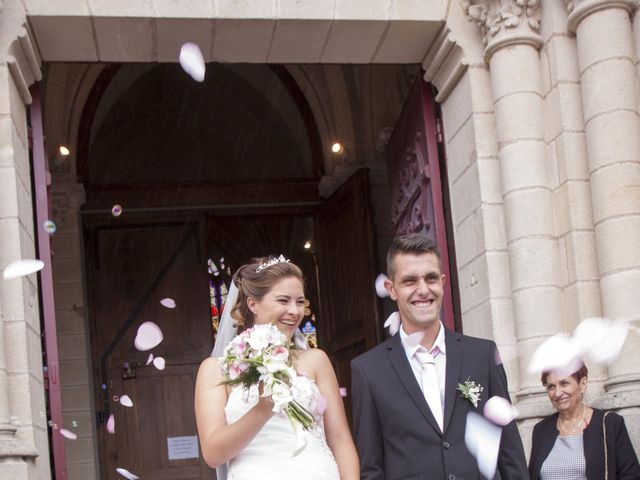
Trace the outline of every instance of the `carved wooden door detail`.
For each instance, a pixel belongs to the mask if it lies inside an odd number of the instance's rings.
[[[425,234],[437,243],[442,253],[442,269],[447,278],[443,302],[442,321],[451,329],[455,329],[452,289],[452,283],[449,244],[447,240],[437,139],[436,122],[433,97],[430,87],[422,79],[418,79],[411,90],[400,117],[389,140],[387,160],[392,207],[391,212],[391,229],[393,235],[418,232]]]

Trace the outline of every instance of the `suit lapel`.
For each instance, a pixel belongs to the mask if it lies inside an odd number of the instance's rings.
[[[457,386],[460,380],[460,373],[462,362],[462,343],[460,334],[445,329],[446,359],[445,386],[444,425],[445,432],[451,418],[457,396],[456,394]]]
[[[389,342],[388,351],[388,357],[393,367],[400,379],[404,387],[420,411],[426,419],[439,434],[442,434],[438,425],[428,405],[421,389],[417,382],[408,360],[403,346],[400,339],[400,334],[396,334]]]

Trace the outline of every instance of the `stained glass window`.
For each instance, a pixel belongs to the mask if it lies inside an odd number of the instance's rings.
[[[210,306],[211,321],[214,339],[218,332],[220,317],[224,308],[231,280],[231,268],[225,264],[223,256],[217,262],[210,258],[207,263],[208,267]]]

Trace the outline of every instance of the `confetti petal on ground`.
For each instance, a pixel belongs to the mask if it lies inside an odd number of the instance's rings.
[[[137,349],[141,351],[146,351],[152,349],[162,342],[163,336],[161,329],[153,322],[149,321],[142,323],[138,329],[134,344]]]
[[[107,432],[112,434],[115,433],[115,419],[114,414],[111,414],[108,419],[107,423],[106,424],[106,428]]]
[[[148,365],[152,363],[154,359],[154,357],[153,353],[150,353],[147,360],[146,365]]]
[[[199,82],[203,82],[205,77],[205,65],[202,53],[198,45],[188,42],[182,45],[179,56],[179,62],[182,68],[195,80]]]
[[[166,308],[171,309],[177,308],[176,307],[176,301],[171,298],[165,298],[160,301],[160,304]]]
[[[127,395],[122,395],[121,397],[120,395],[119,402],[120,404],[126,407],[133,407],[133,403],[129,396]]]
[[[129,480],[137,480],[140,478],[126,469],[119,467],[115,469],[117,473],[118,473]]]
[[[390,296],[384,285],[388,278],[385,274],[379,274],[376,279],[375,282],[375,287],[377,295],[381,298],[385,298]]]
[[[483,412],[485,417],[497,425],[504,426],[510,423],[515,418],[517,413],[511,403],[505,398],[498,396],[493,396],[485,403]]]
[[[347,388],[343,387],[340,387],[339,389],[341,397],[347,397]]]
[[[159,370],[164,370],[165,368],[166,363],[164,358],[162,357],[156,357],[153,361],[154,366]]]
[[[3,277],[6,280],[26,276],[41,270],[44,266],[44,262],[40,260],[28,259],[11,262],[4,270]]]
[[[624,321],[616,321],[607,329],[603,336],[598,339],[598,348],[594,348],[587,352],[589,359],[596,363],[608,365],[614,362],[620,353],[628,335],[630,326],[628,322]]]
[[[71,440],[75,440],[77,439],[77,435],[74,433],[66,429],[62,428],[60,430],[60,434],[66,438],[70,439]]]
[[[494,477],[497,465],[501,434],[501,428],[495,425],[478,414],[470,411],[467,415],[465,433],[465,442],[468,450],[476,459],[480,473],[487,479],[491,479]]]

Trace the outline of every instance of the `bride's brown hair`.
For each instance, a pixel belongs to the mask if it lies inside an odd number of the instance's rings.
[[[232,280],[238,289],[238,297],[230,313],[235,322],[239,332],[254,326],[254,315],[248,307],[247,300],[250,297],[256,301],[261,300],[273,287],[280,280],[291,277],[299,279],[304,287],[304,278],[301,269],[296,265],[290,262],[280,262],[264,267],[268,262],[275,262],[277,257],[267,257],[252,259],[251,262],[240,267],[235,274]]]

